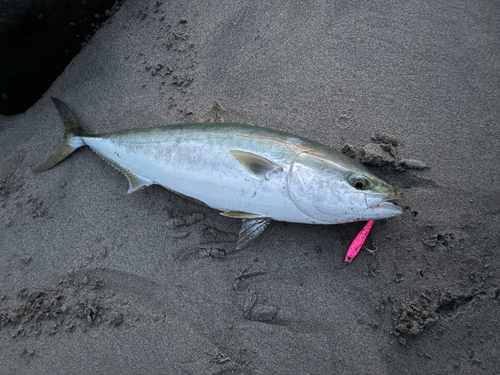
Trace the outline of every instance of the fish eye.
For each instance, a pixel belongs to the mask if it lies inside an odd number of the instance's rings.
[[[365,190],[368,186],[368,180],[362,176],[356,176],[352,178],[350,182],[353,187],[358,190]]]

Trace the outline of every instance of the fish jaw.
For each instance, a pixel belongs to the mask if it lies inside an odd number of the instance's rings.
[[[387,200],[376,205],[372,207],[367,207],[366,212],[364,219],[372,220],[383,219],[394,217],[399,215],[403,213],[403,209],[395,204],[391,201]]]
[[[365,194],[366,206],[367,213],[368,212],[372,211],[375,216],[383,218],[388,218],[392,217],[397,216],[403,213],[403,209],[395,203],[403,198],[402,194],[394,190],[395,191],[388,194]]]

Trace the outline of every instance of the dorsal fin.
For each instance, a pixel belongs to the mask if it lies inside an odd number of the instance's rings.
[[[230,152],[236,160],[242,164],[248,171],[258,178],[264,180],[268,180],[272,174],[277,174],[283,171],[283,168],[269,160],[253,153],[236,150],[231,150]]]
[[[237,120],[232,116],[222,107],[218,101],[215,101],[213,105],[204,115],[198,117],[193,121],[196,123],[202,123],[207,122],[216,123],[220,123],[229,122],[227,123],[237,122]]]

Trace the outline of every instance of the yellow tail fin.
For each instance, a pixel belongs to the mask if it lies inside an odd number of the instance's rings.
[[[74,151],[85,144],[81,138],[87,134],[80,126],[74,114],[66,104],[57,98],[51,98],[59,113],[64,123],[65,131],[63,138],[60,145],[53,154],[49,156],[46,160],[33,170],[33,173],[41,173],[51,168],[64,159]]]

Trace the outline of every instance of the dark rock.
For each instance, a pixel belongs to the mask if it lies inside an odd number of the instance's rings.
[[[364,154],[360,161],[365,164],[377,166],[382,166],[393,163],[395,159],[391,154],[385,151],[381,144],[370,143],[363,147]]]
[[[97,0],[88,2],[60,0],[47,1],[25,0],[5,0],[1,2],[0,19],[0,114],[11,115],[23,112],[36,102],[79,51],[83,45],[99,26],[103,22],[107,19],[110,13],[108,9],[112,7],[116,0]]]

